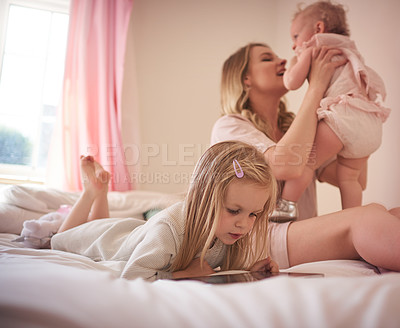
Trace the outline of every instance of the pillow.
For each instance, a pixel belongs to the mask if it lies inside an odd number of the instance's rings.
[[[42,185],[29,184],[23,185],[9,185],[0,190],[0,232],[20,234],[23,227],[23,223],[27,220],[37,219],[45,214],[56,211],[63,205],[73,205],[79,197],[80,192],[69,192],[59,190]],[[122,217],[124,218],[129,217],[144,219],[144,212],[149,216],[154,215],[153,209],[163,209],[173,204],[182,200],[186,195],[182,193],[172,194],[157,192],[136,190],[125,192],[109,192],[108,196],[110,215],[111,218]]]
[[[24,185],[8,185],[0,190],[0,232],[18,234],[20,234],[23,227],[23,223],[27,220],[37,219],[45,214],[56,211],[60,208],[61,205],[73,205],[78,197],[79,193],[65,192],[39,185],[31,184]]]
[[[2,203],[0,203],[0,232],[7,233],[20,234],[23,227],[23,223],[27,220],[33,219],[37,219],[43,215],[44,213],[35,212],[23,209],[13,205]]]

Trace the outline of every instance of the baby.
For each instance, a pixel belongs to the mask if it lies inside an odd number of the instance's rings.
[[[319,1],[297,11],[294,16],[291,27],[291,37],[293,41],[293,49],[296,55],[292,60],[288,69],[284,75],[284,82],[287,89],[292,90],[298,89],[306,80],[311,66],[313,48],[324,46],[340,49],[343,56],[347,58],[348,62],[337,69],[323,98],[317,111],[319,123],[317,129],[315,140],[315,148],[316,156],[308,164],[303,175],[297,179],[286,181],[282,196],[273,215],[273,221],[286,221],[296,219],[297,215],[297,207],[296,203],[306,188],[312,180],[314,173],[322,164],[337,155],[336,179],[341,193],[342,209],[358,206],[362,204],[362,193],[363,187],[360,182],[366,173],[367,159],[381,145],[382,124],[388,117],[390,110],[380,105],[386,96],[384,84],[382,80],[374,70],[366,66],[354,43],[349,37],[349,31],[346,19],[346,15],[342,5],[332,3],[328,1]]]

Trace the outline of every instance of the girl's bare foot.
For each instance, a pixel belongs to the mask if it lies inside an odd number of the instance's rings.
[[[88,192],[96,196],[100,194],[108,191],[108,183],[110,178],[110,174],[98,163],[94,159],[92,156],[83,156],[83,154],[80,158],[81,160],[80,165],[81,163],[81,176],[84,192]]]

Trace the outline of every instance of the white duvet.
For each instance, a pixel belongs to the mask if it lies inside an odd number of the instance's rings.
[[[291,268],[286,271],[324,273],[325,277],[311,278],[275,277],[261,281],[221,285],[211,285],[195,281],[158,281],[151,283],[138,279],[130,281],[118,277],[122,265],[117,262],[107,262],[97,263],[83,256],[59,251],[24,248],[23,244],[12,242],[18,235],[9,231],[1,230],[0,237],[0,327],[198,327],[386,327],[400,327],[400,273],[378,274],[376,268],[362,261],[331,261],[310,263]],[[13,203],[3,203],[0,207],[0,228],[13,225],[12,216],[7,216],[6,208],[20,209],[29,220],[32,213],[46,213],[69,200],[73,202],[74,194],[25,187],[12,193],[20,198]],[[156,193],[142,193],[143,198],[134,197],[137,202],[136,215],[164,199],[171,200],[170,196]],[[110,195],[122,203],[133,201],[134,193]],[[35,199],[43,203],[35,204]],[[3,193],[3,200],[8,198]],[[26,201],[22,196],[25,192]],[[13,229],[18,229],[15,223]]]

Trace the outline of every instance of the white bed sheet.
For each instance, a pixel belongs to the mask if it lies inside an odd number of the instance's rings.
[[[397,327],[400,320],[400,273],[377,274],[374,267],[362,261],[330,261],[305,264],[284,271],[324,273],[325,278],[306,278],[278,277],[255,282],[220,285],[210,285],[194,281],[157,281],[152,283],[139,279],[131,281],[119,278],[118,263],[97,263],[83,256],[59,251],[24,248],[10,241],[17,235],[0,233],[0,327],[125,327],[129,326],[142,327],[318,327]]]
[[[114,262],[97,263],[83,256],[59,251],[24,248],[23,244],[12,242],[18,235],[9,232],[0,234],[0,327],[207,327],[399,327],[400,317],[400,273],[378,274],[376,268],[362,261],[330,261],[310,263],[293,267],[284,271],[319,273],[325,274],[325,278],[296,278],[283,276],[267,279],[262,281],[221,285],[210,285],[195,281],[158,281],[151,283],[138,279],[130,281],[118,277],[124,263]],[[37,192],[23,188],[27,202],[23,202],[21,190],[17,190],[19,204],[2,203],[18,207],[30,215],[39,206],[31,199],[44,200],[57,194],[48,190]],[[142,200],[136,199],[137,207],[129,211],[138,213],[161,202],[164,195],[145,193]],[[61,201],[54,198],[55,202],[50,206],[51,201],[44,201],[43,211],[55,209],[65,201],[65,197],[72,195],[61,193]],[[130,195],[115,197],[128,208]],[[0,211],[0,220],[11,220],[7,213]],[[168,203],[172,199],[167,195],[165,199]]]

